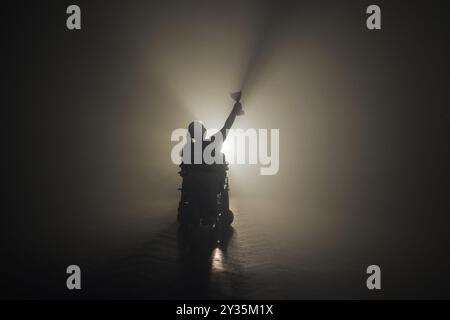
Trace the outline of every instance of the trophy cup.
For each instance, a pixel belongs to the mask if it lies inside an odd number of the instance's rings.
[[[242,92],[240,91],[238,92],[234,92],[229,95],[233,98],[232,99],[237,103],[240,103],[241,95],[242,97]],[[237,113],[237,114],[235,115],[240,116],[245,114],[242,108],[242,106]]]

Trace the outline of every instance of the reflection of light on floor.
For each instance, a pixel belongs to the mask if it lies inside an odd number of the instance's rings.
[[[212,271],[215,272],[221,272],[225,270],[224,263],[224,257],[223,253],[219,248],[215,248],[212,254]]]

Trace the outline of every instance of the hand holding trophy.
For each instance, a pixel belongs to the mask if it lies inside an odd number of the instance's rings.
[[[230,95],[235,102],[234,108],[236,108],[236,115],[239,116],[243,115],[245,114],[242,108],[242,106],[240,102],[241,96],[242,96],[242,92],[240,91],[238,92],[234,92],[230,94]]]

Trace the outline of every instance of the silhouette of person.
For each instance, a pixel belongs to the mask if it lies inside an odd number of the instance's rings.
[[[225,178],[225,165],[215,163],[211,164],[207,164],[201,156],[201,163],[195,163],[195,150],[201,150],[203,156],[204,151],[211,143],[216,142],[216,146],[212,153],[213,158],[215,155],[215,150],[221,150],[222,144],[227,137],[229,128],[231,129],[237,115],[242,114],[242,106],[240,102],[236,102],[232,110],[228,116],[222,129],[208,139],[206,139],[206,129],[201,122],[197,121],[191,122],[188,127],[189,134],[187,138],[191,138],[187,142],[182,151],[182,161],[181,166],[183,174],[183,190],[189,190],[189,195],[192,202],[193,212],[197,217],[203,220],[205,224],[213,224],[217,209],[217,198],[218,188],[222,185]],[[186,148],[190,148],[190,158],[184,159],[183,154],[187,151]],[[222,163],[226,163],[222,154]],[[188,159],[189,164],[183,161]]]

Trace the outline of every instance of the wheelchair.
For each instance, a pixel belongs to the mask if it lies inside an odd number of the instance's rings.
[[[226,164],[201,165],[196,168],[191,165],[187,165],[181,164],[179,173],[183,180],[181,188],[177,189],[181,191],[181,196],[178,207],[177,219],[180,226],[196,225],[207,226],[214,228],[219,227],[230,227],[234,219],[234,215],[229,206],[229,182],[227,174],[228,169],[228,165]],[[206,188],[210,188],[206,195],[199,195],[198,184],[194,181],[199,176],[206,177],[206,181],[210,181]],[[205,207],[197,202],[206,201],[213,204],[205,210]],[[205,200],[204,197],[212,197]]]

